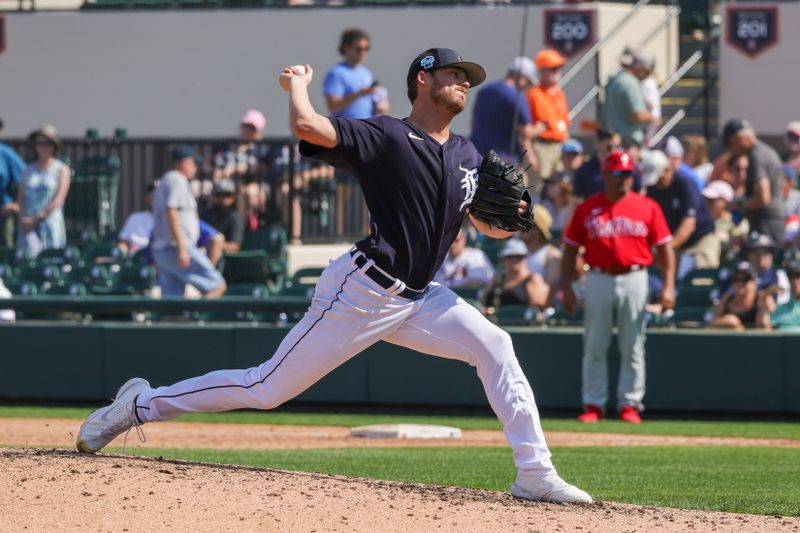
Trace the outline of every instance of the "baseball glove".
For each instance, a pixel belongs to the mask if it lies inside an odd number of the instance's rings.
[[[532,198],[525,186],[522,174],[518,173],[515,166],[507,163],[491,149],[483,159],[478,170],[478,181],[475,193],[470,208],[470,212],[473,217],[487,224],[493,228],[498,228],[512,232],[530,230],[534,220]],[[522,213],[519,212],[519,200],[527,201],[528,209]]]

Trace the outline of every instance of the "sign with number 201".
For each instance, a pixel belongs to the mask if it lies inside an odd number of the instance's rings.
[[[728,44],[748,56],[755,57],[774,45],[778,42],[778,6],[750,7],[738,7],[728,5],[726,16],[726,31]]]

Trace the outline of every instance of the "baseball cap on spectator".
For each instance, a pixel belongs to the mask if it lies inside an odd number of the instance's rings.
[[[757,232],[751,232],[743,247],[747,250],[765,249],[770,250],[778,248],[769,235],[768,235]]]
[[[742,130],[753,130],[753,128],[749,121],[743,119],[735,118],[730,120],[723,126],[722,137],[723,146],[727,147],[730,143],[731,139]]]
[[[526,78],[533,83],[537,77],[537,70],[532,60],[523,56],[519,56],[514,58],[514,59],[507,69],[509,73],[517,74]]]
[[[247,124],[252,126],[256,131],[261,132],[264,128],[266,124],[266,119],[264,115],[259,110],[251,109],[246,111],[242,118],[240,122],[242,124]]]
[[[790,121],[786,126],[786,132],[788,133],[792,133],[796,136],[800,137],[800,121]]]
[[[626,47],[623,51],[620,62],[623,66],[630,67],[636,65],[640,65],[649,71],[652,71],[655,66],[655,55],[629,47]]]
[[[213,188],[213,195],[222,194],[230,194],[232,195],[236,193],[236,188],[235,184],[231,179],[227,178],[223,178],[216,183]]]
[[[646,187],[650,187],[656,184],[661,178],[669,165],[669,161],[666,155],[661,150],[651,150],[641,152],[642,182]]]
[[[578,140],[569,138],[565,141],[562,146],[562,154],[583,154],[583,146]]]
[[[557,51],[552,49],[541,50],[536,56],[535,59],[536,68],[541,69],[553,69],[562,67],[566,63],[566,59]]]
[[[788,276],[793,277],[800,277],[800,260],[792,261],[785,266],[785,270]]]
[[[425,72],[430,72],[440,68],[453,67],[459,68],[465,71],[467,79],[471,87],[479,86],[486,78],[486,73],[482,66],[476,63],[464,61],[460,54],[454,50],[447,48],[430,48],[419,54],[413,61],[409,68],[407,76],[407,87],[412,87],[418,73],[422,71]]]
[[[712,200],[721,198],[728,202],[733,201],[735,194],[731,185],[724,181],[720,180],[715,180],[706,185],[706,187],[700,192],[704,197]]]
[[[606,157],[603,162],[603,171],[606,172],[616,173],[625,172],[634,172],[635,169],[632,158],[627,153],[620,150],[612,150]]]
[[[684,154],[684,149],[682,144],[677,138],[673,136],[669,136],[666,141],[665,146],[664,152],[668,157],[672,157],[683,158]]]
[[[552,226],[552,217],[547,208],[539,204],[533,205],[534,224],[541,232],[547,241],[552,241],[552,236],[551,228]]]
[[[193,158],[199,165],[202,161],[202,158],[191,146],[184,144],[178,145],[173,148],[170,153],[170,158],[173,163],[176,163],[183,160],[187,158]]]
[[[743,274],[747,276],[751,279],[757,279],[758,276],[755,270],[749,262],[745,261],[739,261],[734,268],[731,277],[732,279],[739,275]]]
[[[501,259],[508,257],[524,257],[529,253],[526,246],[519,238],[510,238],[505,244],[497,256]]]

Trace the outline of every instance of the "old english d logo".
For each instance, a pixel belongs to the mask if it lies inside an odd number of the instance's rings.
[[[470,169],[466,169],[459,163],[459,169],[464,172],[464,176],[461,180],[461,187],[465,192],[465,197],[459,208],[459,212],[466,206],[471,204],[475,194],[477,185],[476,178],[477,170],[476,168]]]
[[[740,7],[729,5],[726,12],[726,41],[731,47],[748,56],[753,58],[775,45],[778,41],[778,6],[750,7]]]

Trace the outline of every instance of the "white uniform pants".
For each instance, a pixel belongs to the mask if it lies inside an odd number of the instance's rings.
[[[163,421],[188,412],[214,412],[245,408],[272,409],[297,396],[334,369],[379,340],[383,340],[436,356],[466,362],[476,368],[491,406],[504,426],[504,433],[514,452],[515,463],[519,469],[544,473],[554,472],[541,426],[532,390],[515,356],[510,335],[491,323],[475,308],[458,297],[449,289],[434,283],[423,298],[413,301],[391,295],[359,270],[349,254],[344,254],[327,267],[318,282],[311,306],[301,321],[288,333],[271,359],[257,367],[241,370],[219,370],[172,385],[142,392],[136,402],[136,413],[142,422]]]
[[[648,280],[647,269],[616,276],[612,276],[593,270],[588,273],[585,300],[582,399],[584,405],[590,404],[605,408],[608,400],[608,378],[607,355],[615,324],[617,328],[618,346],[621,355],[617,394],[617,408],[628,405],[643,409],[642,400],[645,393],[645,354],[644,350],[645,336],[644,310],[648,293]]]

